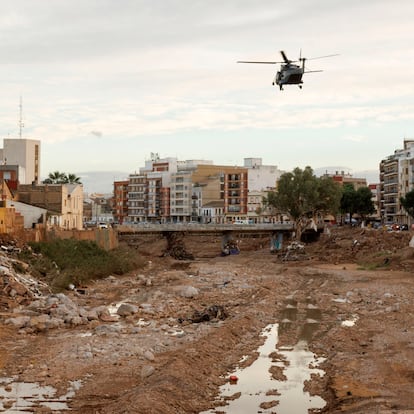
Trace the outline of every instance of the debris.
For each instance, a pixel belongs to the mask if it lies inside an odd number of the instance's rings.
[[[238,381],[238,377],[235,375],[230,375],[229,380],[229,382],[233,384],[237,382]]]
[[[287,247],[286,252],[283,257],[284,262],[285,261],[296,261],[301,260],[308,259],[308,257],[305,251],[305,245],[300,243],[296,241],[292,241]]]
[[[223,306],[217,305],[213,305],[207,308],[202,311],[195,311],[190,318],[178,318],[179,323],[182,323],[186,321],[193,323],[207,322],[216,319],[225,320],[228,316],[228,315]]]
[[[168,233],[167,238],[168,245],[166,251],[164,252],[164,256],[170,256],[178,260],[194,260],[194,256],[190,253],[186,251],[184,244],[183,237],[182,235],[178,235],[174,233]]]
[[[239,254],[240,253],[240,249],[238,246],[238,245],[237,241],[231,240],[226,243],[226,245],[222,248],[222,252],[221,255],[223,256]]]

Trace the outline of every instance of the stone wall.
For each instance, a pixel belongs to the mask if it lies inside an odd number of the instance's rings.
[[[117,232],[111,228],[105,229],[93,228],[95,229],[81,230],[63,230],[55,229],[51,230],[46,233],[46,240],[50,241],[55,238],[68,239],[72,238],[78,240],[87,240],[96,242],[98,246],[106,250],[111,250],[119,246]]]
[[[45,230],[44,226],[39,225],[32,229],[26,229],[26,230],[14,233],[17,238],[22,239],[26,242],[52,241],[57,238],[66,239],[87,240],[96,242],[98,246],[106,250],[111,250],[115,248],[119,245],[117,232],[111,228],[107,229],[100,229],[96,228],[87,230],[63,230],[56,228]]]

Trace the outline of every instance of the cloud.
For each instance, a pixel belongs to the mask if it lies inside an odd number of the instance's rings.
[[[343,138],[345,141],[349,141],[353,142],[358,143],[365,141],[365,137],[354,135],[352,136],[346,136]]]
[[[103,134],[101,131],[96,131],[94,130],[89,133],[92,135],[93,135],[98,138],[101,138]]]

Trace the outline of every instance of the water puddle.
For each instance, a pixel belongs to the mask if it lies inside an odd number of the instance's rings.
[[[227,405],[218,407],[199,414],[216,413],[238,414],[247,413],[308,414],[308,410],[312,409],[316,413],[327,404],[320,396],[312,396],[304,390],[304,381],[310,381],[312,375],[324,376],[324,371],[316,367],[325,359],[318,358],[308,350],[308,341],[318,326],[316,319],[311,322],[307,320],[302,329],[299,340],[295,346],[277,348],[279,329],[279,324],[268,325],[261,334],[266,337],[265,343],[257,349],[259,356],[249,367],[238,369],[230,375],[237,377],[237,381],[227,383],[221,387],[220,392],[221,396],[220,400],[224,400]],[[315,308],[310,305],[309,310],[315,310],[315,314],[310,312],[313,317],[318,316]],[[288,305],[284,317],[294,308]],[[290,318],[294,315],[289,314]]]
[[[81,381],[72,381],[65,394],[60,396],[56,396],[57,390],[50,386],[42,386],[37,383],[17,382],[12,378],[0,378],[0,412],[4,412],[9,414],[16,413],[34,413],[41,407],[49,408],[53,412],[60,412],[66,410],[70,410],[67,403],[74,397],[76,392],[81,386]]]

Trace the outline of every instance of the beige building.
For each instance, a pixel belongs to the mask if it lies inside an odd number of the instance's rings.
[[[237,219],[247,219],[248,176],[248,169],[244,167],[230,166],[202,165],[200,163],[192,173],[191,178],[194,188],[200,188],[200,191],[192,196],[191,203],[194,204],[198,202],[201,207],[208,205],[212,202],[220,201],[224,202],[224,213],[226,222],[231,222]],[[196,199],[196,197],[202,197],[201,201]],[[198,216],[202,215],[200,210]]]
[[[283,219],[283,215],[278,212],[274,207],[265,205],[263,199],[268,197],[269,191],[249,191],[248,196],[248,205],[247,203],[248,212],[247,216],[250,223],[260,224],[265,223],[280,223]]]
[[[47,224],[51,226],[56,226],[60,228],[69,230],[74,229],[82,230],[83,226],[83,186],[80,184],[34,184],[32,185],[20,185],[17,194],[17,200],[21,202],[42,208],[47,209]]]
[[[19,175],[18,180],[20,184],[26,184],[39,183],[40,177],[40,161],[41,145],[39,140],[27,139],[20,138],[14,139],[5,138],[3,141],[3,147],[0,151],[0,158],[2,165],[14,165],[19,167]]]

